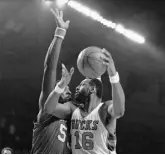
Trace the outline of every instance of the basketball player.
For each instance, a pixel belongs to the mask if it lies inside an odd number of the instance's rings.
[[[119,77],[118,72],[116,72],[115,66],[112,58],[108,51],[104,49],[102,51],[105,56],[100,58],[107,67],[107,69],[112,87],[112,101],[108,101],[101,103],[103,88],[102,82],[98,79],[87,79],[83,80],[76,90],[75,97],[75,102],[83,104],[73,112],[72,117],[72,126],[71,130],[72,142],[72,152],[75,154],[103,154],[116,153],[116,120],[124,115],[125,105],[125,98],[123,90],[119,82]]]
[[[57,26],[55,33],[54,38],[49,48],[45,59],[44,68],[44,74],[43,79],[42,88],[39,101],[39,112],[37,118],[37,122],[34,123],[32,146],[32,148],[31,153],[36,154],[69,154],[70,150],[68,146],[69,138],[69,134],[68,136],[69,130],[67,129],[67,125],[66,120],[62,120],[58,117],[58,113],[56,113],[52,110],[54,109],[53,104],[46,103],[49,102],[49,97],[52,92],[53,91],[56,84],[56,74],[57,64],[61,47],[62,42],[65,36],[67,30],[69,26],[69,21],[64,22],[63,17],[63,12],[57,10],[51,9],[51,11],[54,15]],[[71,93],[68,87],[65,87],[65,90],[61,94],[59,100],[55,100],[52,102],[58,102],[61,104],[70,100],[71,98]],[[74,70],[72,69],[70,73],[71,77],[72,75]],[[65,75],[65,70],[63,70],[62,75],[66,76]]]
[[[112,100],[102,103],[102,97],[103,89],[102,82],[97,79],[84,79],[76,89],[75,98],[75,104],[79,106],[78,108],[74,105],[70,103],[64,104],[63,105],[56,102],[54,102],[56,105],[54,111],[60,111],[59,116],[61,118],[70,118],[70,114],[72,114],[71,119],[71,146],[73,154],[103,154],[116,153],[116,120],[124,115],[125,107],[125,96],[119,80],[119,75],[115,68],[113,60],[109,52],[104,49],[102,51],[105,57],[101,57],[103,64],[107,66],[107,71],[109,75],[109,79],[112,87]],[[65,82],[57,84],[55,89],[53,93],[51,94],[50,98],[52,99],[47,102],[53,102],[51,104],[60,97],[60,95],[65,89],[68,83],[67,78],[65,78]],[[70,74],[66,71],[65,77],[70,77]]]

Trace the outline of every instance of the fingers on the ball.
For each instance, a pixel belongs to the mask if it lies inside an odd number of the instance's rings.
[[[108,49],[107,51],[104,47],[103,50],[103,52],[105,52],[109,54]]]
[[[100,57],[100,59],[104,62],[110,63],[109,62],[109,58],[107,57]]]
[[[104,55],[110,58],[111,56],[111,55],[104,47],[102,51]]]
[[[109,53],[104,47],[102,50],[103,54],[104,53],[108,52]]]
[[[105,56],[110,58],[111,56],[109,52],[107,51],[105,51],[103,52]]]
[[[108,63],[104,61],[103,64],[103,65],[108,66],[109,66],[109,63]]]

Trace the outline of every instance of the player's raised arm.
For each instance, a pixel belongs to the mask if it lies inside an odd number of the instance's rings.
[[[67,28],[68,30],[69,25],[69,21],[64,22],[63,17],[63,13],[64,12],[53,9],[51,9],[51,11],[54,16],[55,20],[57,24],[57,26],[53,40],[50,45],[48,49],[47,56],[46,54],[44,65],[44,73],[43,78],[42,87],[39,104],[39,108],[40,110],[43,109],[45,101],[47,100],[47,98],[51,92],[53,90],[56,83],[56,73],[57,65],[59,57],[59,54],[61,49],[61,45],[66,33]]]
[[[103,63],[107,66],[107,70],[109,75],[109,79],[112,86],[112,101],[107,101],[106,104],[109,104],[108,108],[108,112],[112,117],[117,118],[118,118],[124,115],[125,109],[125,95],[122,87],[120,83],[119,78],[118,72],[116,72],[116,69],[112,58],[109,52],[104,49],[103,48],[103,52],[105,56],[106,57],[102,57]]]
[[[56,84],[55,88],[51,93],[46,101],[44,108],[46,112],[46,113],[51,114],[55,114],[56,117],[63,118],[67,118],[71,113],[70,105],[66,103],[67,104],[63,104],[59,103],[59,99],[62,93],[67,92],[68,92],[68,84],[70,83],[72,76],[74,72],[74,68],[71,68],[69,73],[65,66],[66,65],[62,64],[62,77],[60,81]]]

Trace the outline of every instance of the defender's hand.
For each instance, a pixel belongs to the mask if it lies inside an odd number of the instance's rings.
[[[58,27],[65,29],[68,29],[69,27],[69,25],[70,21],[68,20],[65,22],[63,19],[63,11],[59,11],[58,9],[51,8],[50,10],[54,16]]]
[[[105,56],[102,56],[100,57],[103,62],[103,64],[107,66],[107,73],[108,71],[109,76],[114,76],[116,74],[116,70],[114,62],[110,53],[105,49],[102,50],[102,51],[104,55]]]
[[[65,66],[66,65],[62,64],[62,77],[59,83],[59,87],[64,88],[70,83],[72,76],[74,72],[74,68],[73,67],[69,70],[71,71],[69,73]]]

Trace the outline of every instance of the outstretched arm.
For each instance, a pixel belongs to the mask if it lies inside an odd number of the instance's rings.
[[[59,57],[59,55],[61,48],[62,42],[65,36],[67,30],[69,26],[69,21],[65,22],[63,20],[63,12],[61,11],[51,9],[52,14],[54,15],[57,26],[53,40],[50,45],[48,49],[48,51],[45,58],[44,67],[44,73],[43,77],[42,88],[40,96],[39,105],[39,109],[42,110],[44,106],[45,102],[47,99],[47,98],[51,92],[53,90],[56,83],[56,75],[57,65]]]
[[[65,91],[67,90],[64,90],[69,88],[67,88],[69,83],[70,83],[71,78],[74,72],[74,68],[71,68],[70,72],[70,74],[67,70],[64,64],[62,64],[62,77],[61,79],[57,84],[55,88],[51,93],[47,99],[44,107],[45,112],[49,114],[54,115],[57,117],[62,118],[67,118],[71,113],[71,108],[69,103],[63,103],[65,104],[58,103],[60,95]]]
[[[117,118],[118,118],[124,115],[125,109],[125,97],[124,92],[119,80],[119,76],[117,72],[116,71],[114,63],[112,58],[109,52],[104,49],[103,48],[103,52],[105,56],[106,57],[102,57],[103,63],[107,66],[107,70],[109,75],[109,79],[111,83],[112,89],[112,101],[106,101],[106,103],[108,106],[108,112],[112,117]]]

